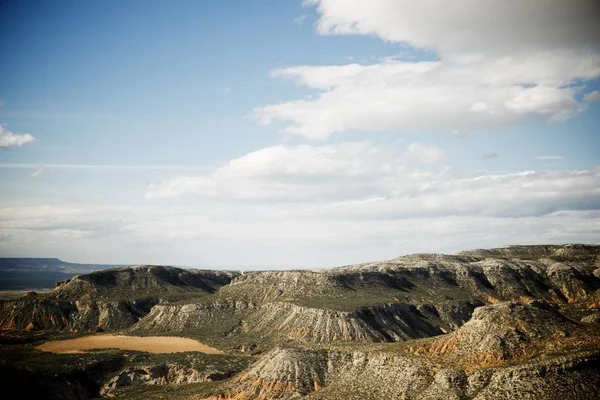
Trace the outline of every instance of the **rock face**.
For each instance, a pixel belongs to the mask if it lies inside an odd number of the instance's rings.
[[[148,315],[131,328],[131,332],[148,332],[159,333],[193,331],[211,325],[218,325],[220,321],[226,318],[232,318],[236,321],[240,321],[257,307],[254,303],[249,303],[241,301],[215,301],[207,303],[171,304],[161,304],[154,306]]]
[[[517,246],[501,249],[472,251],[457,255],[416,254],[391,260],[318,271],[269,271],[248,273],[233,278],[230,284],[222,287],[207,301],[190,304],[160,304],[134,327],[134,332],[163,333],[183,332],[209,342],[214,335],[234,338],[255,333],[260,340],[278,343],[327,343],[339,341],[362,342],[393,342],[429,337],[453,331],[469,320],[474,309],[479,306],[507,301],[528,301],[542,299],[559,306],[566,313],[594,310],[600,305],[600,280],[597,265],[600,246]],[[220,331],[216,328],[207,331],[206,326],[227,326]]]
[[[269,303],[264,305],[254,318],[250,318],[250,328],[258,331],[277,332],[292,340],[326,343],[341,341],[376,342],[397,341],[434,336],[443,332],[427,322],[423,314],[414,306],[398,303],[362,308],[352,312],[302,307],[285,303]]]
[[[146,332],[157,333],[187,332],[194,333],[206,326],[215,326],[226,317],[237,321],[235,331],[257,333],[263,338],[269,338],[274,341],[305,343],[328,343],[340,341],[365,342],[379,342],[400,341],[428,337],[445,333],[438,325],[453,326],[462,325],[479,303],[472,304],[466,303],[454,308],[418,307],[401,303],[389,304],[360,308],[351,312],[335,310],[304,307],[285,302],[272,302],[260,304],[241,302],[214,302],[209,303],[169,305],[163,304],[153,307],[150,313],[130,329],[132,333]]]
[[[596,312],[597,313],[591,314],[586,316],[581,319],[581,322],[588,323],[600,323],[600,313]]]
[[[556,303],[569,304],[582,308],[600,308],[600,246],[567,246],[516,246],[500,249],[471,251],[456,255],[420,254],[400,257],[396,259],[318,271],[253,272],[234,278],[230,285],[224,286],[218,293],[221,298],[251,301],[257,303],[280,302],[284,301],[315,308],[352,310],[363,306],[399,302],[420,306],[462,301],[489,303],[514,300],[525,301],[540,298]]]
[[[0,302],[0,330],[61,330],[82,331],[115,330],[128,328],[149,312],[152,307],[165,297],[190,295],[194,296],[211,294],[230,282],[239,273],[232,272],[201,270],[186,270],[178,268],[157,266],[140,266],[119,268],[99,271],[84,275],[76,276],[72,279],[60,282],[50,294],[46,295],[27,296],[19,300]]]
[[[141,317],[148,313],[151,308],[157,302],[152,300],[120,302],[86,301],[62,301],[58,302],[49,300],[22,300],[0,303],[0,330],[60,330],[83,331],[114,330],[126,328],[138,321]]]
[[[216,371],[202,371],[185,365],[177,364],[164,363],[162,364],[145,366],[129,367],[122,371],[112,378],[101,388],[100,393],[103,396],[112,397],[118,389],[130,386],[149,385],[177,385],[226,379],[234,373],[230,371],[226,372]]]
[[[364,275],[368,273],[399,282],[404,282],[405,294],[402,299],[412,302],[430,298],[432,294],[440,296],[476,298],[488,303],[511,300],[527,300],[537,298],[544,298],[554,302],[579,303],[594,307],[597,300],[597,292],[600,287],[600,279],[593,273],[597,268],[596,259],[585,258],[581,261],[566,261],[566,257],[563,253],[559,259],[541,258],[537,260],[435,255],[417,255],[401,257],[394,260],[335,269],[331,272],[345,277],[347,281],[365,281]]]
[[[533,246],[521,245],[506,246],[501,248],[471,250],[458,252],[457,255],[480,258],[511,259],[531,260],[550,259],[561,261],[581,262],[587,264],[594,264],[600,268],[600,262],[598,245],[571,244],[565,245],[535,245]]]
[[[241,298],[248,299],[255,302],[262,302],[275,301],[294,298],[306,295],[308,290],[311,295],[325,295],[331,290],[336,288],[345,289],[344,283],[337,280],[323,271],[262,271],[247,273],[232,280],[231,284],[221,290],[223,296],[233,296],[237,298]]]
[[[586,341],[592,340],[595,336],[590,337],[580,324],[563,316],[559,311],[543,300],[536,300],[526,304],[515,302],[508,302],[477,308],[470,321],[453,333],[428,340],[415,342],[409,346],[409,351],[422,355],[452,359],[465,367],[468,371],[480,367],[486,367],[500,365],[510,360],[526,360],[541,352],[551,350],[557,352],[576,349],[584,350]]]
[[[344,348],[315,349],[309,348],[275,348],[253,366],[237,377],[230,393],[231,398],[292,398],[299,396],[322,399],[372,399],[395,398],[420,399],[456,399],[523,398],[548,399],[571,398],[595,398],[600,392],[597,380],[599,370],[600,350],[597,346],[600,335],[586,336],[578,324],[564,317],[545,302],[526,303],[502,303],[476,309],[473,319],[453,333],[424,341],[407,342],[403,348],[384,346],[352,349]],[[549,345],[553,354],[567,351],[565,355],[542,355]]]
[[[193,352],[188,352],[172,357],[163,355],[157,356],[141,356],[139,353],[133,356],[132,364],[114,372],[105,379],[99,392],[103,396],[110,397],[129,398],[127,394],[123,392],[130,388],[137,390],[145,386],[180,386],[195,383],[223,381],[246,368],[255,360],[247,356],[212,355]]]

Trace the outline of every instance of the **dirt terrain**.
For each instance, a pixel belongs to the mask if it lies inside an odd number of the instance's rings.
[[[114,349],[140,351],[157,354],[162,353],[172,353],[194,351],[211,354],[223,354],[221,351],[205,345],[193,339],[174,337],[142,337],[105,334],[81,337],[73,339],[50,341],[44,343],[35,348],[45,351],[56,353],[73,353],[91,349]]]

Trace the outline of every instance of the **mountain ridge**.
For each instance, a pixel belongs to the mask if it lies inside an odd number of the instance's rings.
[[[186,356],[169,355],[156,362],[133,363],[135,357],[123,352],[90,352],[81,359],[101,360],[102,372],[87,373],[69,366],[68,382],[78,382],[81,372],[95,383],[81,400],[104,394],[126,399],[172,398],[189,399],[379,399],[383,398],[475,400],[508,398],[559,399],[588,399],[600,394],[599,374],[600,350],[600,245],[551,246],[512,246],[496,249],[471,250],[454,255],[436,254],[414,254],[381,261],[318,270],[258,271],[247,272],[185,269],[166,266],[128,266],[81,274],[59,283],[49,294],[30,294],[14,301],[0,301],[0,349],[9,354],[19,354],[7,363],[19,372],[41,357],[26,343],[39,343],[40,338],[67,337],[100,331],[139,336],[180,336],[192,338],[226,353],[208,363],[188,364]],[[66,356],[47,354],[44,359],[52,364]],[[26,344],[15,347],[1,344],[3,340]]]

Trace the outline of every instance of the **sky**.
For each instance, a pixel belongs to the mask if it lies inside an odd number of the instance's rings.
[[[455,251],[519,244],[600,243],[600,4],[594,0],[447,0],[344,0],[66,1],[0,0],[0,257],[57,257],[70,262],[124,264],[159,264],[217,268],[322,268],[391,258],[410,253]]]

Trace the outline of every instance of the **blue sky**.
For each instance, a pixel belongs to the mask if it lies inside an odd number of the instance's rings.
[[[70,261],[118,263],[159,263],[204,266],[267,267],[319,267],[393,257],[407,252],[447,251],[518,243],[600,241],[599,193],[600,59],[597,24],[598,8],[591,0],[578,0],[568,9],[557,0],[557,7],[544,7],[540,0],[527,0],[533,7],[510,8],[495,0],[480,9],[458,0],[450,11],[424,3],[374,1],[370,6],[338,0],[299,1],[160,1],[44,2],[6,0],[0,3],[0,124],[0,255],[61,257]],[[554,23],[531,22],[531,11]]]
[[[268,71],[276,67],[308,62],[334,64],[347,62],[347,57],[374,58],[394,53],[393,47],[372,38],[320,38],[314,34],[314,14],[300,26],[292,20],[310,11],[297,2],[265,1],[253,5],[247,2],[181,1],[174,7],[163,2],[144,1],[118,2],[67,2],[58,3],[10,2],[4,6],[2,30],[4,56],[1,67],[5,78],[1,82],[2,97],[8,103],[2,110],[3,122],[20,130],[36,132],[40,142],[51,137],[52,143],[31,150],[29,154],[8,154],[5,159],[23,161],[120,163],[126,160],[133,163],[157,163],[157,148],[163,163],[217,163],[279,140],[276,128],[262,128],[243,118],[256,106],[294,98],[306,91],[268,79]],[[95,151],[79,152],[74,149],[93,147]],[[166,131],[171,140],[164,140]]]

